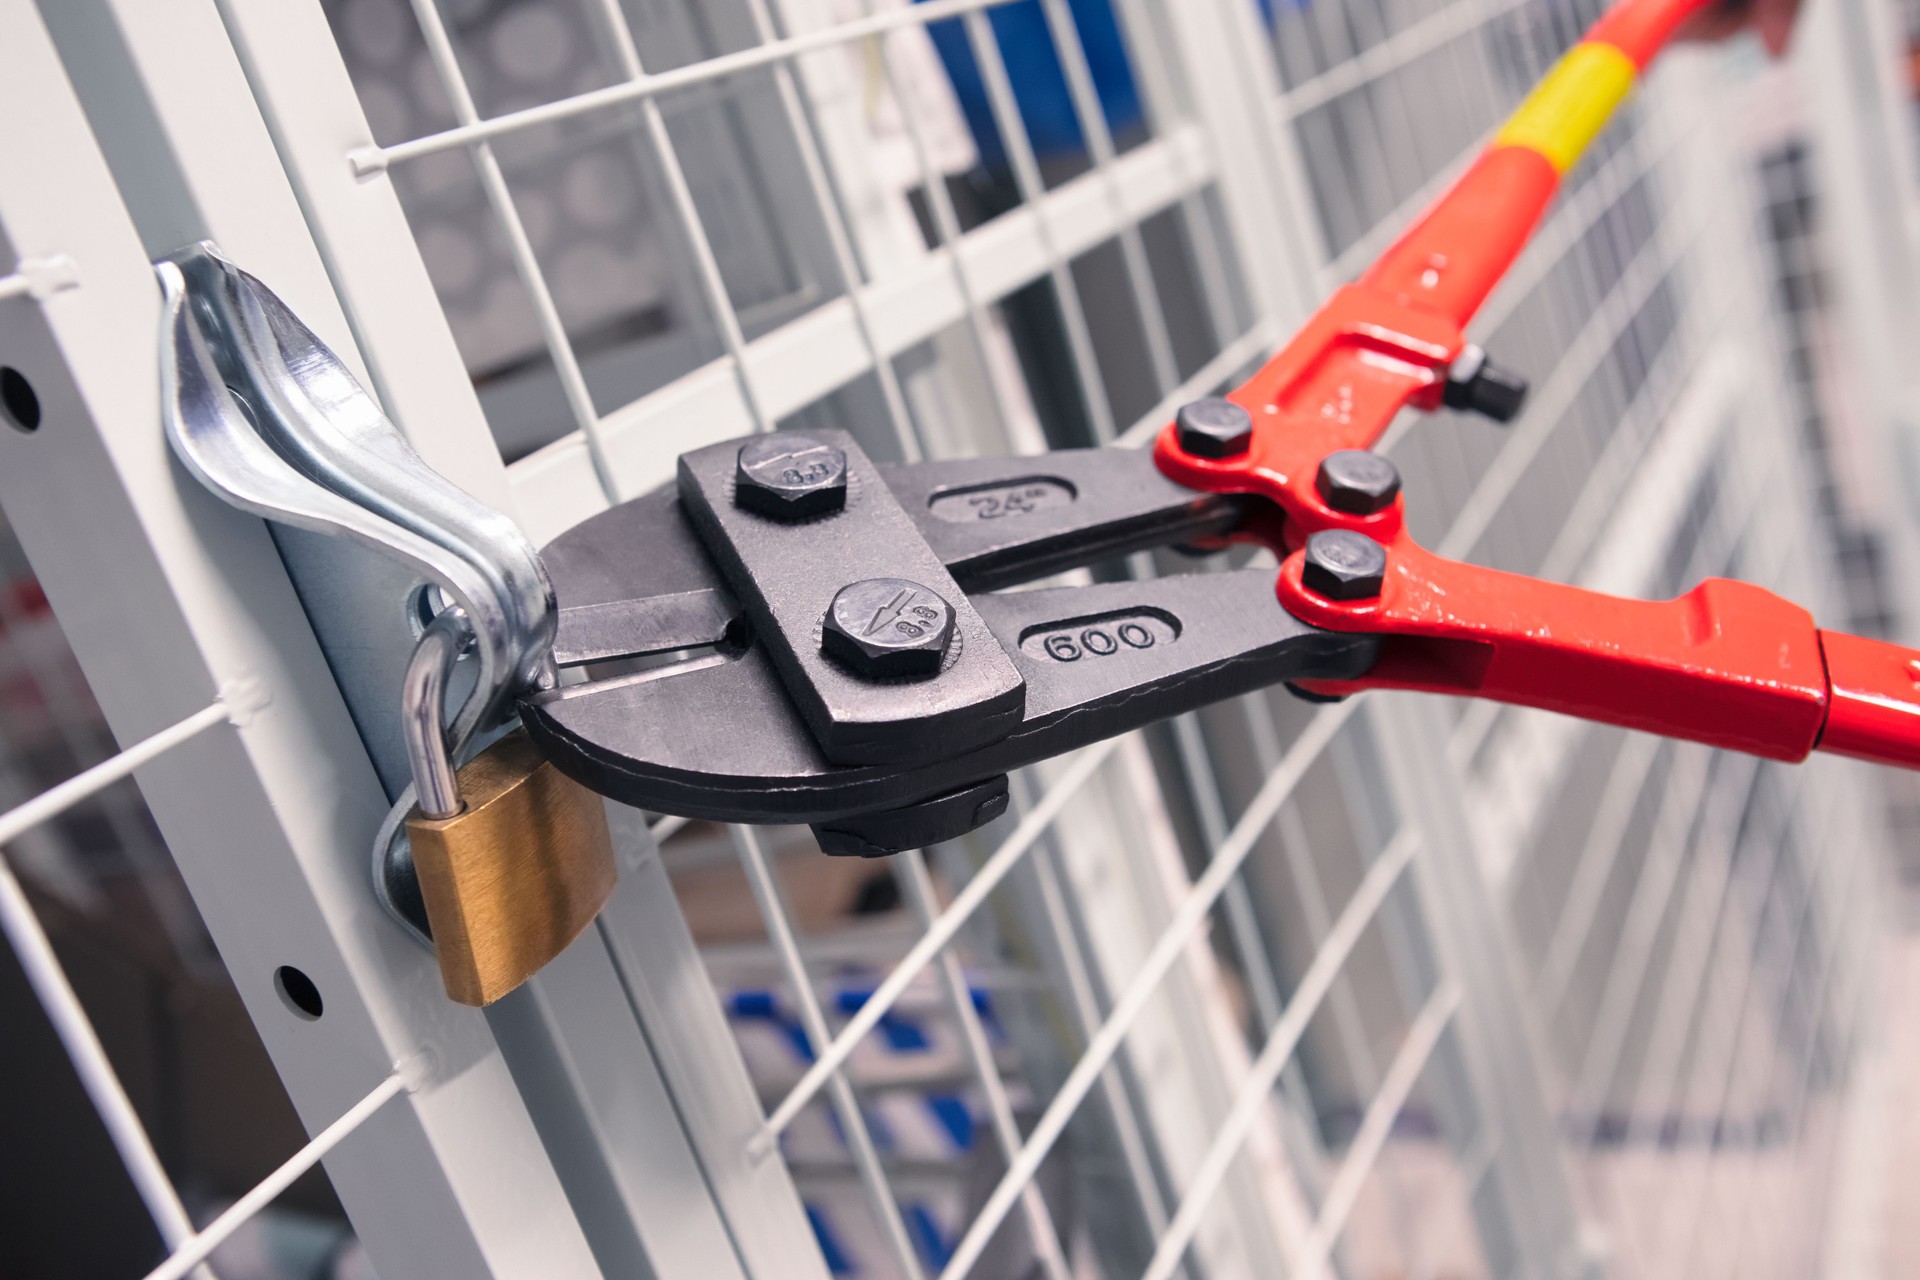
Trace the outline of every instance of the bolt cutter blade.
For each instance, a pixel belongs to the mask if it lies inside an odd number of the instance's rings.
[[[727,508],[725,448],[707,469],[716,480],[694,496],[706,524],[737,521],[762,542],[748,584],[761,594],[808,588],[826,600],[845,588],[821,572],[823,549],[859,552],[861,574],[912,562],[921,578],[938,576],[981,627],[972,641],[1005,666],[1026,700],[991,737],[951,735],[919,714],[930,679],[872,679],[860,690],[875,715],[918,737],[915,749],[836,763],[805,716],[766,634],[779,626],[787,649],[818,659],[824,620],[792,609],[756,618],[727,582],[707,540],[740,554],[724,530],[701,531],[682,489],[664,488],[588,519],[542,553],[561,602],[557,658],[562,666],[586,667],[587,680],[522,702],[526,727],[560,769],[606,795],[643,807],[697,817],[758,822],[836,822],[958,795],[1016,767],[1237,694],[1287,681],[1351,678],[1369,667],[1378,642],[1301,626],[1276,601],[1271,569],[994,594],[979,588],[1017,583],[1148,547],[1222,537],[1242,521],[1242,500],[1196,492],[1161,476],[1146,451],[1112,450],[873,467],[850,438],[833,433],[849,488],[844,510],[792,520]],[[705,650],[662,667],[615,661]],[[861,514],[878,506],[889,523],[880,537]]]
[[[557,664],[563,668],[720,644],[741,611],[680,512],[677,493],[669,485],[598,514],[549,544],[540,554],[555,585],[560,606],[554,651]]]
[[[1163,476],[1145,449],[1080,449],[1042,455],[877,464],[880,477],[954,580],[966,591],[993,590],[1154,547],[1219,537],[1243,522],[1245,499],[1196,491]],[[670,485],[600,513],[565,533],[541,552],[560,597],[555,659],[562,668],[718,644],[742,611],[684,517],[677,492]]]
[[[1351,678],[1364,672],[1375,658],[1376,638],[1322,631],[1296,621],[1277,603],[1271,570],[1251,570],[975,596],[972,603],[1027,686],[1025,712],[1019,725],[998,741],[948,757],[911,764],[832,765],[821,752],[762,646],[551,691],[521,702],[522,720],[547,757],[577,781],[626,804],[699,818],[766,823],[819,823],[906,806],[1218,700],[1289,681]]]
[[[956,581],[968,591],[993,590],[1152,548],[1196,542],[1225,535],[1243,523],[1249,502],[1237,496],[1201,492],[1164,476],[1146,449],[1107,448],[1065,450],[1037,456],[1012,456],[879,465],[887,486]]]

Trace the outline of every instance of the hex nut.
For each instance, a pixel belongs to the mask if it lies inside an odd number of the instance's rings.
[[[1220,460],[1238,456],[1247,452],[1250,447],[1253,424],[1250,413],[1238,404],[1221,397],[1207,397],[1182,406],[1175,417],[1178,442],[1184,451],[1198,457]]]
[[[1349,449],[1332,452],[1322,459],[1316,480],[1317,491],[1330,509],[1344,513],[1363,516],[1376,514],[1390,506],[1400,492],[1401,480],[1395,467],[1388,459],[1370,451]]]
[[[841,589],[833,599],[823,621],[821,649],[856,674],[869,678],[937,675],[952,641],[956,614],[944,598],[923,585],[905,579],[883,578],[859,581]]]
[[[736,471],[735,505],[778,520],[797,520],[841,510],[846,502],[847,468],[845,452],[802,434],[774,432],[754,438],[740,448]]]
[[[1302,569],[1302,584],[1318,595],[1337,602],[1353,602],[1377,597],[1383,588],[1387,559],[1385,547],[1372,539],[1350,530],[1335,529],[1317,532],[1308,539]]]

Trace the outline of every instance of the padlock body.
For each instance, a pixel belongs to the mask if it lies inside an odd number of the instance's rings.
[[[488,1005],[517,987],[567,947],[586,928],[610,896],[617,874],[603,800],[544,761],[523,730],[515,730],[473,759],[457,773],[464,809],[452,818],[428,819],[415,810],[405,824],[447,994],[455,1001],[472,1006]]]

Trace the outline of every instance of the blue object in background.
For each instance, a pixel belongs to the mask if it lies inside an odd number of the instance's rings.
[[[972,1149],[974,1138],[974,1122],[972,1114],[964,1100],[954,1094],[928,1094],[925,1099],[926,1104],[933,1115],[946,1131],[958,1150],[964,1151]]]
[[[987,11],[1035,154],[1042,158],[1086,154],[1087,149],[1061,64],[1038,0],[1024,1]],[[1071,0],[1069,4],[1109,130],[1117,134],[1142,122],[1142,108],[1110,0]],[[984,165],[1004,168],[1008,158],[961,18],[932,23],[928,30],[950,79]]]
[[[786,1036],[797,1058],[801,1061],[811,1063],[815,1057],[805,1029],[800,1022],[782,1011],[772,991],[753,990],[734,993],[729,1004],[729,1013],[736,1019],[765,1021],[771,1023]]]
[[[934,1271],[942,1269],[951,1258],[955,1242],[949,1241],[941,1230],[930,1207],[923,1201],[913,1201],[903,1206],[905,1222],[923,1260]]]
[[[850,1256],[826,1217],[817,1207],[810,1203],[802,1206],[819,1243],[830,1274],[834,1276],[851,1276],[856,1274],[856,1268]]]

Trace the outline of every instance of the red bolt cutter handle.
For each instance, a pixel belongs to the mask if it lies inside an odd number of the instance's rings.
[[[1818,749],[1920,768],[1920,651],[1816,628],[1808,612],[1754,585],[1713,578],[1673,601],[1634,601],[1447,560],[1420,548],[1405,531],[1401,499],[1370,516],[1330,509],[1315,487],[1319,463],[1329,452],[1372,446],[1403,407],[1437,408],[1449,369],[1465,348],[1464,327],[1519,253],[1561,181],[1643,69],[1684,20],[1713,0],[1622,0],[1542,80],[1471,168],[1358,279],[1336,293],[1275,358],[1229,398],[1250,412],[1256,425],[1246,452],[1220,460],[1187,453],[1171,425],[1158,438],[1155,457],[1166,474],[1199,490],[1266,496],[1285,513],[1284,525],[1265,530],[1283,555],[1278,595],[1295,617],[1328,629],[1388,636],[1374,669],[1360,681],[1315,683],[1314,691],[1335,694],[1387,687],[1470,695],[1541,708],[1790,761]],[[1360,532],[1387,546],[1389,569],[1376,599],[1334,602],[1304,585],[1300,550],[1312,533],[1337,528]]]
[[[1443,559],[1401,535],[1390,545],[1386,581],[1378,599],[1342,604],[1317,595],[1301,581],[1302,556],[1292,555],[1282,566],[1278,594],[1290,613],[1329,630],[1374,632],[1388,637],[1373,669],[1358,682],[1314,682],[1313,690],[1337,695],[1365,688],[1399,688],[1486,697],[1795,762],[1816,748],[1891,764],[1920,768],[1920,653],[1884,642],[1818,629],[1807,611],[1751,583],[1711,578],[1673,601],[1629,600]]]

